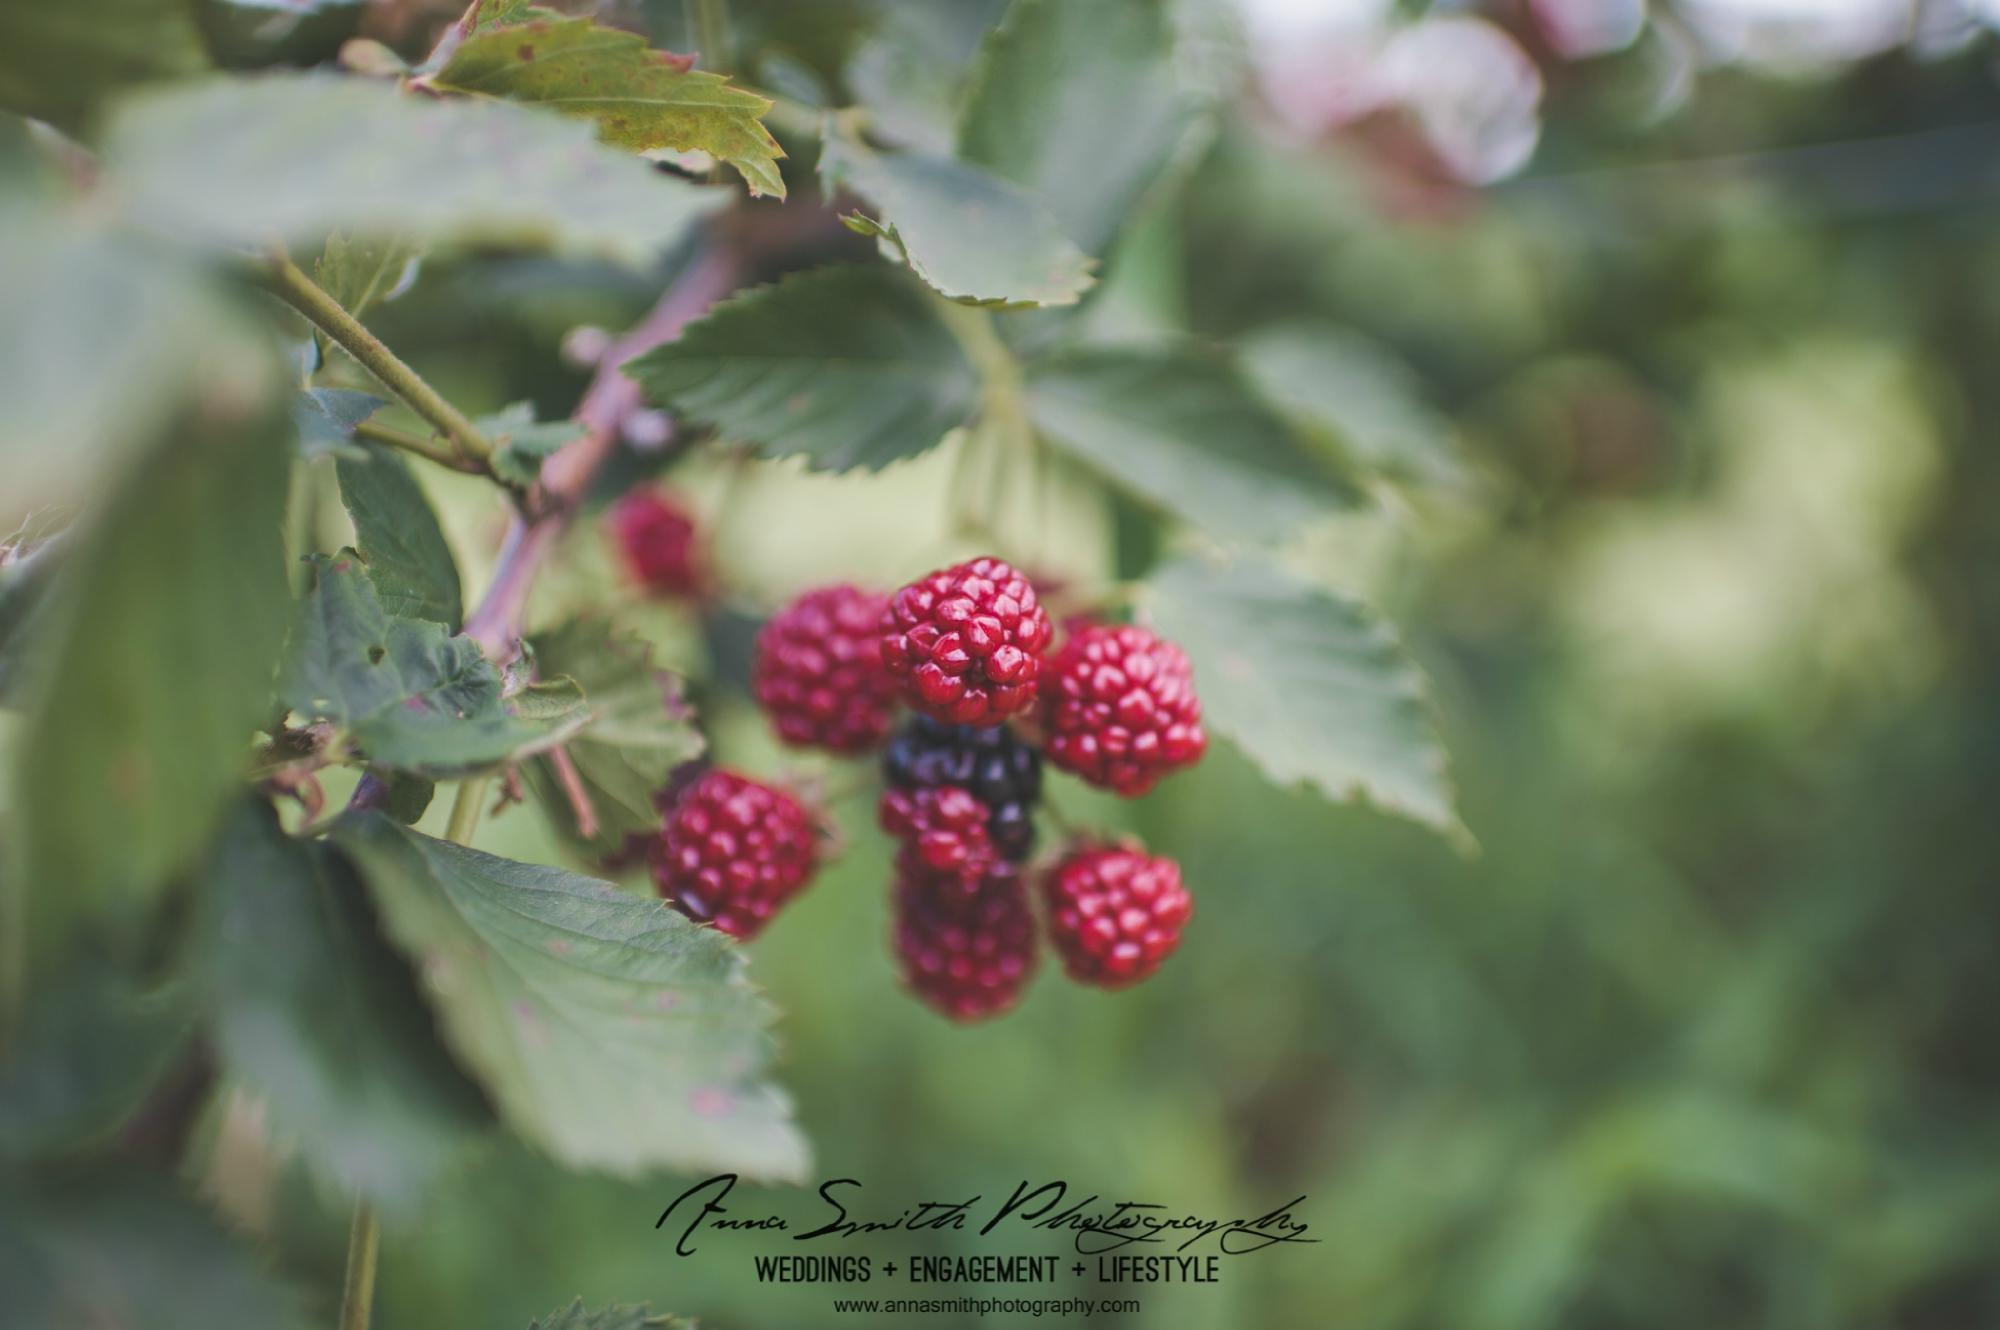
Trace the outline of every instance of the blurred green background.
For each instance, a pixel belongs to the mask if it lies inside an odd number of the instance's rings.
[[[2000,1325],[2000,930],[1992,795],[2000,788],[2000,209],[2000,43],[1972,3],[1184,4],[1188,77],[1222,88],[1229,111],[1131,227],[1086,318],[1099,339],[1235,338],[1266,385],[1343,445],[1383,459],[1401,479],[1288,554],[1294,568],[1381,604],[1432,675],[1473,851],[1381,814],[1273,792],[1227,744],[1144,802],[1121,807],[1058,778],[1051,799],[1074,822],[1129,828],[1183,864],[1198,910],[1182,951],[1138,991],[1105,996],[1044,973],[1015,1015],[957,1029],[898,993],[886,949],[888,845],[873,828],[866,768],[804,768],[776,753],[691,612],[648,610],[652,633],[694,674],[720,757],[754,771],[824,777],[850,841],[844,855],[752,951],[755,976],[783,1011],[781,1068],[825,1177],[856,1176],[882,1209],[1048,1178],[1207,1215],[1256,1215],[1294,1196],[1320,1245],[1235,1258],[1215,1287],[1053,1290],[1144,1301],[1122,1324],[1168,1327],[1887,1327],[1944,1330]],[[724,1330],[835,1325],[829,1287],[757,1285],[749,1256],[778,1246],[716,1235],[688,1261],[651,1225],[682,1180],[629,1185],[567,1174],[516,1146],[491,1146],[383,1248],[380,1327],[504,1326],[573,1297],[652,1302]],[[851,575],[888,585],[976,547],[949,523],[950,449],[880,476],[834,479],[698,455],[669,475],[714,526],[715,557],[735,609],[758,615],[810,583]],[[384,338],[474,409],[526,397],[559,414],[584,380],[556,352],[575,324],[617,326],[648,303],[649,286],[545,260],[440,263],[375,321]],[[925,117],[994,6],[732,0],[751,79]],[[231,1210],[274,1231],[292,1268],[336,1287],[346,1209],[290,1170],[227,1152],[249,1104],[223,1103],[206,1174]],[[1052,498],[998,500],[1002,553],[1068,579],[1131,576],[1153,554],[1148,531],[1059,478]],[[543,594],[545,618],[616,589],[598,532],[581,528]],[[472,587],[503,513],[476,484],[436,487]],[[548,863],[563,850],[532,807],[485,825],[480,847]],[[859,1246],[871,1254],[1004,1250],[929,1233]],[[737,1191],[739,1211],[813,1215],[809,1197]],[[627,6],[678,47],[680,5]]]

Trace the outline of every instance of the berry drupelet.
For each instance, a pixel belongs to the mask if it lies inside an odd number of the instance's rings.
[[[914,790],[949,785],[964,789],[988,809],[987,834],[1002,857],[1015,863],[1027,859],[1035,840],[1033,814],[1041,793],[1041,755],[1005,726],[989,728],[943,724],[917,715],[895,734],[883,753],[883,772],[890,789]]]
[[[1034,702],[1041,656],[1051,636],[1050,623],[1027,579],[1002,560],[981,557],[931,574],[897,590],[884,617],[881,643],[882,661],[913,708],[946,723],[992,726],[1024,710]]]
[[[893,943],[905,984],[922,1001],[950,1019],[967,1023],[997,1015],[1014,1006],[1033,974],[1037,960],[1034,916],[1019,867],[1002,863],[983,876],[972,891],[963,890],[955,876],[943,878],[899,865],[894,891]]]
[[[1046,753],[1053,765],[1127,798],[1143,795],[1166,774],[1199,761],[1207,745],[1190,663],[1181,648],[1136,625],[1085,624],[1072,633],[1044,667],[1042,720],[1047,732]]]
[[[1107,988],[1121,987],[1146,978],[1177,948],[1183,928],[1192,914],[1192,900],[1182,883],[1179,867],[1171,858],[1149,856],[1135,848],[1084,846],[1073,850],[1043,875],[1042,886],[1050,939],[1071,979]]]
[[[968,892],[975,889],[1000,858],[988,832],[989,809],[961,787],[949,786],[887,790],[879,803],[878,816],[883,829],[903,842],[896,861],[902,871],[957,879]]]
[[[817,864],[817,832],[811,815],[792,794],[720,768],[705,771],[664,811],[661,831],[650,848],[649,863],[660,894],[683,913],[741,939],[751,939],[767,925],[777,909],[805,887]]]
[[[845,583],[809,590],[769,619],[758,634],[751,683],[753,693],[783,742],[797,746],[816,746],[844,756],[863,752],[879,744],[894,722],[897,686],[880,662],[880,628],[888,598]]]

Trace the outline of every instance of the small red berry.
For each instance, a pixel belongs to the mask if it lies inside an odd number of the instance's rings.
[[[1030,583],[1003,560],[982,557],[935,572],[896,591],[883,622],[882,661],[913,706],[931,718],[950,724],[993,726],[1026,709],[1035,698],[1041,655],[1051,636],[1050,624]]]
[[[1048,663],[1044,680],[1047,699],[1043,709],[1047,758],[1058,767],[1128,798],[1142,795],[1170,771],[1196,763],[1205,751],[1206,741],[1190,663],[1181,648],[1138,626],[1089,624],[1075,630]]]
[[[970,893],[961,889],[957,877],[932,875],[900,865],[894,889],[894,946],[906,986],[921,1000],[952,1020],[970,1022],[997,1015],[1013,1006],[1033,975],[1037,957],[1033,913],[1019,867],[1001,862],[988,872]]]
[[[1051,940],[1071,979],[1108,988],[1122,987],[1150,976],[1175,949],[1194,908],[1177,865],[1171,858],[1149,856],[1135,849],[1085,846],[1074,850],[1046,873],[1042,883]]]
[[[976,890],[1000,857],[989,833],[990,809],[965,789],[953,785],[918,789],[888,789],[877,806],[882,829],[904,842],[897,861],[903,871],[957,879],[968,893]]]
[[[706,577],[694,519],[674,497],[661,490],[643,489],[630,492],[613,504],[605,520],[629,574],[649,591],[662,596],[697,595],[704,589]]]
[[[896,684],[881,665],[879,638],[887,597],[843,583],[807,591],[768,621],[758,634],[751,689],[783,742],[799,746],[818,746],[843,755],[862,752],[876,746],[887,734],[895,718]]]
[[[779,907],[805,887],[816,866],[818,848],[813,818],[793,795],[720,768],[702,773],[664,812],[661,830],[650,849],[651,869],[660,894],[683,913],[746,941],[762,930]]]

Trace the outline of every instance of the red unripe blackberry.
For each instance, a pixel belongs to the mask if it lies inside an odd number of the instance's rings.
[[[798,746],[817,746],[843,755],[870,750],[886,736],[894,720],[897,689],[880,658],[880,629],[888,598],[845,583],[809,590],[767,621],[758,634],[751,683],[753,693],[783,742]]]
[[[1170,857],[1151,857],[1134,848],[1085,846],[1072,851],[1044,875],[1042,882],[1050,939],[1071,979],[1112,989],[1134,983],[1151,975],[1178,946],[1182,930],[1192,914],[1193,902],[1182,883],[1179,867]]]
[[[809,812],[789,793],[720,768],[708,770],[691,783],[664,812],[661,830],[650,849],[650,866],[660,894],[680,912],[746,941],[760,932],[780,906],[806,886],[817,864],[817,831]]]
[[[1180,647],[1134,625],[1088,624],[1075,630],[1045,666],[1043,718],[1048,761],[1092,784],[1131,798],[1146,793],[1165,774],[1198,761],[1207,747],[1191,665]]]
[[[639,489],[628,493],[611,506],[604,520],[630,576],[652,593],[663,596],[700,595],[707,581],[695,520],[670,494],[656,489]]]
[[[969,1022],[997,1015],[1013,1006],[1033,975],[1037,957],[1033,913],[1019,867],[1001,862],[980,879],[974,891],[963,891],[955,877],[913,872],[900,866],[894,889],[894,945],[905,984],[920,1000],[954,1021]]]
[[[897,590],[883,621],[882,660],[914,708],[944,723],[992,726],[1026,709],[1034,701],[1041,655],[1052,635],[1049,622],[1030,583],[1004,561],[982,557],[926,576]]]
[[[884,793],[877,809],[882,828],[903,843],[897,861],[900,871],[956,879],[968,893],[975,890],[1000,857],[988,833],[990,810],[965,789],[955,786],[913,789],[891,788]]]

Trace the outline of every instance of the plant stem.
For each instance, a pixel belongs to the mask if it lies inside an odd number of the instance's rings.
[[[486,468],[461,456],[450,447],[409,432],[364,421],[354,427],[355,436],[411,453],[451,469],[472,474],[487,474]]]
[[[491,775],[468,776],[459,783],[448,821],[445,839],[460,845],[470,845],[481,815],[484,797],[491,780]]]
[[[371,1206],[364,1200],[358,1200],[353,1211],[339,1324],[339,1330],[368,1330],[371,1318],[379,1241],[379,1224]]]
[[[488,470],[492,447],[469,418],[454,407],[329,294],[286,257],[271,257],[262,273],[263,284],[354,357],[365,368],[450,441],[460,469]]]
[[[695,44],[702,68],[718,73],[729,73],[727,0],[686,0],[686,11],[689,34]]]

